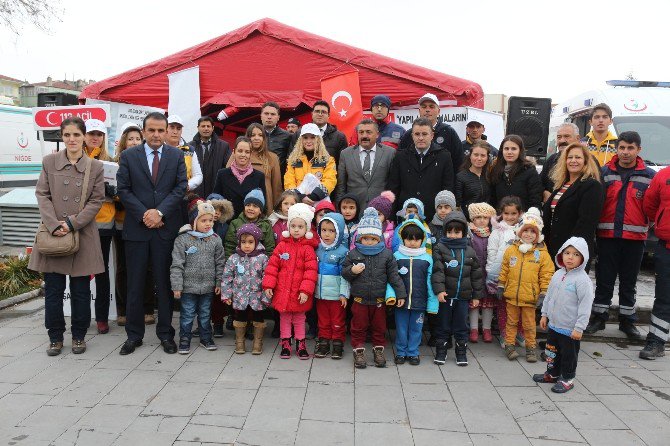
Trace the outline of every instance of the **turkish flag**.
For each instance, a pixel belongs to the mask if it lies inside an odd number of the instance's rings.
[[[322,98],[330,104],[331,111],[330,113],[329,122],[337,127],[339,131],[343,132],[348,140],[355,134],[355,126],[359,123],[363,116],[358,71],[350,72],[322,79],[321,84]]]

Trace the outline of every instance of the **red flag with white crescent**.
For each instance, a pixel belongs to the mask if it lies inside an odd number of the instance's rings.
[[[330,112],[329,123],[335,125],[339,131],[343,132],[348,140],[355,134],[355,127],[362,118],[362,106],[358,70],[326,78],[321,80],[321,84],[322,98],[329,103],[331,111]]]

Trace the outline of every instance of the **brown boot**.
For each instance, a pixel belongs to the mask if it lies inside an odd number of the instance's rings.
[[[526,361],[529,363],[533,363],[537,362],[537,356],[535,350],[535,348],[531,347],[526,347]]]
[[[355,368],[359,368],[361,369],[366,368],[367,365],[365,355],[365,348],[358,348],[353,350],[354,362],[354,364]]]
[[[374,361],[376,367],[382,368],[386,367],[386,360],[384,352],[384,347],[382,346],[375,346],[377,347],[373,347],[373,351]]]
[[[235,344],[235,354],[243,354],[246,352],[245,345],[245,337],[247,322],[237,321],[233,321],[233,325],[235,330],[236,339]]]
[[[515,346],[513,345],[506,344],[505,347],[505,353],[507,357],[510,361],[515,359],[518,358],[519,354],[515,351]]]
[[[253,322],[253,331],[254,335],[252,351],[252,355],[259,355],[262,353],[263,343],[264,330],[266,326],[266,322]]]
[[[117,316],[117,325],[120,326],[125,326],[126,324],[126,316]]]

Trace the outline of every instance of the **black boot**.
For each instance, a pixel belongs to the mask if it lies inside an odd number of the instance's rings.
[[[467,346],[466,342],[456,342],[455,352],[456,358],[456,364],[459,366],[468,366],[467,353]]]
[[[646,344],[643,350],[640,351],[639,356],[641,359],[654,360],[659,357],[664,357],[664,342],[660,340],[652,338],[653,339],[647,338]]]
[[[600,315],[595,315],[590,323],[589,323],[584,331],[585,334],[593,334],[597,332],[606,328],[606,324],[608,313],[604,313],[606,314],[602,316]]]
[[[447,343],[445,342],[438,341],[436,344],[436,351],[434,360],[434,364],[441,365],[445,364],[447,356]]]
[[[632,321],[628,319],[620,320],[619,326],[619,330],[625,333],[628,338],[632,340],[643,340],[644,338],[640,333]]]

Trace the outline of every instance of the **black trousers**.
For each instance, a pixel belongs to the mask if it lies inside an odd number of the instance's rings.
[[[603,238],[598,237],[597,242],[598,256],[596,264],[596,284],[595,297],[592,309],[594,315],[604,318],[608,316],[608,311],[611,304],[614,291],[615,282],[618,275],[619,283],[619,320],[627,319],[632,321],[636,320],[635,310],[636,294],[636,284],[644,251],[644,241]]]
[[[547,362],[547,373],[554,377],[561,377],[565,380],[571,380],[575,377],[580,346],[580,341],[572,339],[571,337],[561,334],[549,328],[547,336],[545,351]]]
[[[144,307],[145,285],[148,266],[150,263],[152,269],[158,309],[156,328],[157,337],[161,340],[173,340],[176,332],[172,326],[173,298],[171,290],[169,272],[171,263],[173,240],[163,240],[155,233],[149,241],[125,241],[127,276],[127,293],[126,314],[127,322],[125,328],[129,340],[134,341],[143,339],[145,330],[144,317]]]
[[[122,233],[118,229],[113,237],[114,244],[116,249],[116,293],[115,297],[117,310],[117,315],[125,317],[126,313],[127,291],[127,274],[125,250],[125,243],[122,238]],[[150,264],[146,275],[144,297],[144,315],[154,315],[155,300],[154,285],[153,275],[151,269]]]
[[[55,273],[44,273],[45,291],[45,324],[51,342],[63,342],[66,327],[63,308],[64,295],[66,284],[66,275]],[[80,276],[76,277],[70,276],[70,294],[69,298],[71,307],[71,326],[72,338],[76,340],[84,340],[89,326],[91,317],[90,302],[90,283],[89,276]]]
[[[107,322],[109,317],[109,309],[111,300],[111,296],[109,268],[109,261],[112,238],[112,235],[103,235],[100,232],[100,240],[105,270],[104,272],[95,275],[96,290],[95,305],[95,318],[96,322]]]
[[[436,337],[437,342],[447,342],[452,334],[457,342],[466,342],[469,334],[469,300],[448,299],[443,303],[439,303],[439,308],[437,316]]]
[[[264,311],[257,311],[253,310],[249,305],[245,310],[233,310],[234,314],[234,320],[240,322],[246,322],[250,321],[257,322],[264,322]]]
[[[649,340],[654,339],[658,341],[667,342],[670,334],[670,250],[667,246],[667,241],[659,241],[654,253],[656,281],[655,284],[655,298],[652,310],[651,321],[647,338]]]

